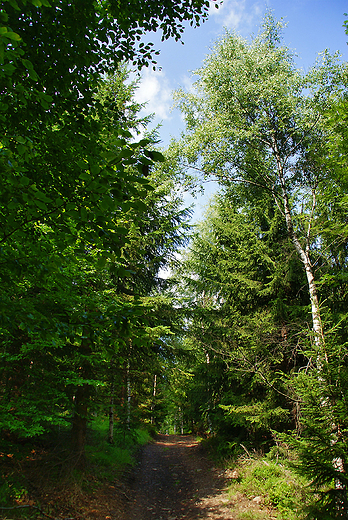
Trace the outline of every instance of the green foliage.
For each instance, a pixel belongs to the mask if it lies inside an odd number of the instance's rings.
[[[238,520],[265,520],[269,517],[268,513],[260,512],[249,511],[246,511],[238,513],[238,517],[237,515]]]
[[[279,436],[294,447],[298,455],[298,461],[293,465],[297,472],[307,478],[316,492],[316,499],[312,507],[312,518],[345,518],[348,506],[347,501],[347,479],[345,471],[347,464],[346,432],[348,431],[346,398],[347,392],[347,367],[342,365],[342,358],[334,356],[332,348],[327,366],[319,375],[314,373],[308,374],[300,373],[292,382],[301,402],[300,435],[283,434]]]
[[[1,102],[7,113],[0,113],[0,160],[3,177],[0,189],[0,208],[1,316],[0,323],[1,345],[0,423],[2,429],[21,438],[37,436],[56,425],[73,424],[74,442],[83,445],[88,413],[99,405],[97,396],[108,386],[110,362],[119,356],[118,368],[121,372],[130,342],[136,352],[144,348],[143,359],[150,356],[153,343],[169,332],[168,323],[163,324],[160,317],[150,320],[149,315],[155,306],[154,300],[142,301],[157,287],[159,270],[183,240],[181,225],[186,213],[180,209],[181,200],[169,179],[150,179],[151,170],[164,159],[150,136],[136,141],[133,136],[146,128],[149,118],[139,119],[137,113],[141,107],[132,100],[136,84],[125,84],[129,74],[121,63],[128,59],[140,67],[154,60],[151,46],[136,45],[144,31],[159,25],[165,39],[171,36],[180,37],[185,19],[197,25],[208,9],[205,2],[150,5],[101,2],[97,4],[71,3],[62,0],[51,4],[47,1],[7,2],[2,11],[1,50]],[[111,52],[110,41],[116,44]]]
[[[184,277],[181,268],[179,288],[183,295],[189,325],[185,333],[196,352],[196,367],[189,370],[191,377],[184,383],[186,400],[190,403],[185,405],[188,415],[195,421],[196,427],[214,431],[228,438],[228,434],[245,437],[251,442],[272,442],[269,433],[269,429],[284,427],[290,421],[289,406],[286,400],[287,390],[281,379],[281,371],[288,371],[297,365],[293,353],[299,339],[298,332],[301,321],[306,317],[306,295],[301,292],[303,280],[291,255],[291,247],[279,219],[279,214],[271,199],[255,194],[254,207],[249,206],[238,211],[237,206],[245,190],[234,188],[219,194],[207,213],[205,221],[193,238],[190,250],[184,258]],[[290,322],[292,314],[298,323]]]
[[[120,475],[127,465],[133,465],[135,461],[134,457],[135,451],[138,447],[149,442],[150,436],[147,431],[141,429],[127,432],[126,438],[122,432],[115,436],[113,444],[108,443],[107,439],[108,431],[108,421],[106,417],[97,417],[91,422],[89,436],[89,441],[87,442],[86,451],[87,459],[97,472],[105,478],[115,478],[115,475]]]
[[[232,405],[220,405],[222,409],[226,411],[226,420],[231,422],[235,426],[247,426],[253,430],[264,429],[269,432],[269,430],[275,422],[281,423],[288,418],[288,411],[280,407],[272,407],[270,403],[265,400],[259,402],[243,405],[236,406]]]
[[[310,502],[311,497],[307,489],[309,484],[305,479],[297,477],[291,470],[286,467],[286,461],[282,459],[281,463],[276,463],[270,460],[259,459],[244,460],[242,467],[239,463],[238,468],[241,468],[241,473],[236,481],[230,488],[230,494],[242,493],[251,499],[257,496],[261,496],[265,505],[269,505],[275,508],[279,513],[277,517],[282,520],[295,520],[305,518],[305,511]]]
[[[288,49],[280,44],[279,26],[269,14],[265,20],[260,34],[250,42],[227,32],[216,44],[202,67],[195,73],[198,77],[194,93],[177,92],[177,102],[186,120],[187,130],[177,145],[179,158],[179,170],[193,166],[200,174],[200,180],[214,177],[226,190],[239,191],[234,201],[236,213],[248,208],[257,206],[262,193],[266,200],[272,199],[279,212],[280,221],[307,279],[307,288],[310,301],[315,342],[324,350],[324,343],[318,292],[318,273],[312,270],[323,254],[327,264],[331,263],[338,241],[334,241],[328,251],[317,246],[330,228],[331,236],[340,229],[340,225],[333,215],[326,219],[327,188],[335,191],[337,179],[332,176],[331,169],[325,162],[330,153],[328,145],[331,133],[320,117],[346,90],[346,67],[339,62],[337,57],[323,53],[322,61],[306,75],[295,68],[293,56]]]
[[[19,501],[26,498],[29,494],[28,487],[29,489],[28,483],[23,479],[23,475],[19,474],[18,469],[27,460],[31,457],[32,446],[26,445],[13,445],[9,440],[1,439],[0,444],[0,462],[1,466],[0,491],[0,506],[5,506],[9,504],[14,500]]]

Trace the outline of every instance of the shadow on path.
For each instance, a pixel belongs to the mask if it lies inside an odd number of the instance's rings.
[[[225,480],[222,472],[215,468],[207,458],[194,437],[190,436],[160,435],[155,442],[146,446],[143,450],[138,466],[131,475],[131,483],[132,493],[125,516],[126,520],[178,520],[185,519],[190,520],[207,518],[224,520],[233,518],[222,502],[215,498],[220,497],[225,484]]]

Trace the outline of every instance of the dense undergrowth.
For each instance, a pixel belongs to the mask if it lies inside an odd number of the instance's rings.
[[[240,492],[248,498],[253,500],[258,498],[258,501],[266,506],[270,506],[277,510],[277,518],[280,520],[298,520],[306,518],[306,506],[308,506],[310,501],[310,496],[307,488],[308,482],[294,474],[289,467],[286,460],[277,462],[267,459],[258,457],[250,459],[239,459],[236,465],[238,476],[234,481],[229,490],[231,498]],[[257,520],[263,518],[262,514],[258,516],[255,514],[247,518]]]
[[[134,465],[136,450],[152,438],[146,430],[140,429],[115,431],[113,444],[107,443],[108,421],[102,417],[93,419],[88,432],[85,461],[81,465],[81,460],[74,456],[69,448],[69,432],[65,430],[56,431],[33,442],[2,440],[0,446],[0,518],[4,520],[24,518],[32,519],[55,518],[62,515],[66,518],[75,517],[87,512],[94,493],[115,481],[127,467]]]
[[[217,436],[203,441],[203,442],[213,455],[215,459],[222,463],[229,469],[232,476],[229,488],[229,495],[232,501],[237,503],[242,496],[260,505],[260,511],[240,511],[237,515],[238,520],[269,520],[269,507],[274,512],[272,518],[279,520],[303,520],[307,518],[314,518],[311,513],[315,499],[313,492],[310,487],[310,482],[304,477],[299,475],[294,468],[296,461],[296,454],[288,449],[288,447],[274,446],[266,453],[249,447],[247,448],[239,442],[222,442]]]

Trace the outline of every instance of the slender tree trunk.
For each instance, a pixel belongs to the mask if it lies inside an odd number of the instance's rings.
[[[317,351],[317,363],[319,368],[322,365],[323,361],[327,361],[323,329],[321,318],[320,308],[317,289],[313,269],[310,258],[309,251],[311,222],[309,222],[305,249],[301,244],[294,229],[292,214],[289,203],[289,199],[284,176],[284,171],[275,138],[273,138],[273,147],[277,164],[278,176],[280,181],[284,215],[288,234],[303,264],[307,279],[308,288],[311,304],[312,327],[314,336],[314,341]],[[312,210],[312,217],[315,209],[315,201],[314,199]]]
[[[74,399],[74,414],[72,424],[71,436],[72,448],[75,454],[79,457],[82,466],[84,463],[86,434],[87,430],[88,410],[88,404],[90,396],[90,385],[83,383],[76,388]],[[89,361],[89,357],[91,353],[91,348],[90,339],[87,331],[83,330],[83,338],[79,348],[81,356],[83,359],[82,365],[79,369],[79,375],[84,379],[88,379],[91,373],[91,369]]]
[[[318,294],[313,270],[308,251],[304,250],[293,228],[292,218],[291,215],[286,194],[283,195],[284,202],[284,206],[287,228],[289,236],[303,264],[306,275],[311,305],[311,309],[312,325],[314,337],[314,343],[317,349],[317,362],[320,366],[324,360],[327,361],[327,357],[325,349],[325,345],[323,329],[321,318],[320,308]]]
[[[289,203],[288,194],[286,188],[283,169],[279,155],[276,154],[278,173],[281,185],[284,212],[288,234],[304,266],[306,275],[311,305],[312,325],[314,337],[314,343],[316,350],[316,367],[320,374],[323,365],[328,363],[328,359],[325,344],[324,332],[322,322],[318,294],[312,265],[309,254],[310,248],[310,242],[311,220],[308,224],[308,229],[305,250],[300,242],[294,229],[292,216]],[[344,466],[342,458],[336,457],[332,462],[335,469],[342,474],[344,473]],[[332,404],[327,396],[322,399],[322,406],[327,406],[331,407]],[[338,478],[335,483],[336,489],[346,489]],[[313,193],[312,213],[311,218],[313,217],[315,208],[315,194]],[[323,378],[319,374],[319,378],[323,383]],[[333,424],[331,428],[336,429],[336,425]],[[336,441],[332,440],[333,445]],[[340,504],[338,504],[338,509],[340,508]]]
[[[112,377],[111,390],[110,404],[109,411],[109,419],[108,438],[108,442],[113,445],[114,439],[114,382]]]
[[[179,415],[180,419],[181,435],[185,434],[184,433],[184,426],[183,415],[183,411],[180,406],[179,409]]]
[[[213,431],[212,423],[210,415],[212,398],[211,394],[209,373],[210,360],[209,353],[205,351],[207,367],[208,371],[207,389],[208,397],[208,405],[207,416],[208,430],[211,435]]]
[[[83,385],[78,387],[75,393],[74,402],[74,414],[73,418],[71,435],[72,439],[72,446],[74,453],[83,459],[84,455],[85,442],[86,438],[88,408],[87,403],[89,395],[89,391],[87,389],[87,385]]]
[[[131,400],[132,396],[131,391],[131,387],[130,368],[130,364],[128,360],[127,367],[127,429],[130,430],[131,420]]]
[[[151,417],[150,421],[153,426],[154,423],[154,417],[155,401],[156,397],[157,381],[157,376],[156,374],[154,375],[153,386],[152,398],[151,409]]]

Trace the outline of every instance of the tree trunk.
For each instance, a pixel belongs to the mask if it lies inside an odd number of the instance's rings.
[[[157,376],[156,374],[154,375],[153,386],[152,400],[151,407],[151,417],[150,421],[153,426],[154,423],[154,417],[155,401],[156,397],[157,381]]]
[[[114,383],[112,380],[111,389],[110,405],[109,410],[109,421],[108,438],[108,442],[113,445],[114,439]]]
[[[208,374],[207,384],[207,392],[209,397],[208,398],[208,406],[207,415],[208,431],[210,435],[213,431],[213,428],[211,419],[210,415],[211,407],[212,395],[211,397],[210,380],[209,376]],[[209,352],[205,351],[207,367],[208,373],[209,374],[210,359]]]
[[[185,434],[184,433],[184,425],[183,416],[183,412],[180,406],[179,408],[179,413],[180,423],[180,427],[181,435]]]
[[[83,383],[76,388],[74,399],[74,414],[72,423],[71,438],[71,442],[73,451],[78,457],[82,466],[84,463],[85,455],[84,451],[86,438],[88,414],[88,406],[90,395],[90,385]],[[83,361],[78,371],[78,375],[83,379],[89,379],[91,374],[91,368],[89,360],[91,353],[91,346],[88,332],[84,329],[83,336],[79,349]]]
[[[87,422],[88,408],[87,404],[89,395],[89,389],[87,389],[87,385],[83,385],[78,387],[75,393],[74,400],[74,413],[71,432],[72,446],[73,451],[78,457],[81,461],[82,465],[84,462],[84,453],[86,436],[87,428]]]
[[[128,360],[127,367],[127,429],[130,430],[131,420],[131,396],[132,398],[131,389],[130,368],[130,364]]]
[[[289,203],[288,194],[286,188],[283,170],[279,155],[276,152],[276,157],[278,169],[278,174],[281,185],[284,212],[288,234],[304,266],[306,275],[311,305],[312,324],[316,354],[316,368],[319,372],[319,379],[323,384],[323,379],[320,375],[323,365],[328,363],[328,359],[325,344],[324,332],[322,324],[318,294],[313,269],[309,255],[310,247],[310,242],[311,220],[308,224],[308,228],[306,240],[306,249],[303,248],[294,230],[292,216]],[[338,472],[343,474],[345,472],[342,457],[336,457],[332,462],[334,467]],[[323,397],[321,403],[322,406],[327,406],[332,407],[329,397]],[[338,478],[334,484],[336,489],[345,489],[345,487]],[[315,208],[315,192],[313,192],[312,212],[311,217],[313,217]],[[336,428],[336,424],[332,424],[333,432]],[[332,440],[332,446],[338,441]],[[274,140],[275,150],[277,150],[276,144]],[[340,509],[340,503],[337,508]]]
[[[277,164],[278,176],[280,181],[284,215],[288,234],[303,264],[307,279],[308,288],[311,304],[312,327],[314,336],[314,342],[317,352],[317,366],[319,369],[325,359],[327,362],[327,356],[325,350],[325,344],[318,295],[313,269],[309,256],[311,221],[308,225],[307,240],[305,250],[301,244],[294,229],[293,222],[285,180],[283,167],[276,142],[274,137],[273,142],[273,147]],[[314,197],[312,208],[312,215],[313,217],[315,206],[315,199]]]

